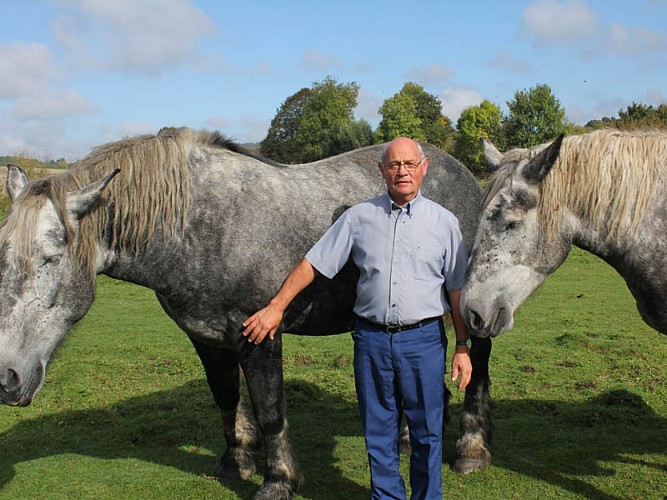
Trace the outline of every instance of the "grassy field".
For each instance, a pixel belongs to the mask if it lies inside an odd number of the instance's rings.
[[[642,323],[624,284],[612,269],[592,256],[576,249],[562,268],[519,310],[515,329],[495,341],[491,364],[495,435],[491,469],[464,477],[442,467],[447,499],[548,499],[552,498],[665,499],[667,485],[667,339]],[[86,318],[73,330],[48,367],[46,386],[29,408],[0,407],[0,498],[249,499],[263,479],[258,475],[251,481],[220,483],[211,477],[224,446],[220,419],[205,382],[202,369],[185,335],[168,319],[149,290],[100,277],[97,300]],[[285,368],[291,436],[306,479],[298,499],[367,499],[369,476],[354,394],[350,335],[312,339],[288,335],[285,341]],[[445,437],[445,460],[451,463],[463,394],[456,392],[452,400],[454,416]]]

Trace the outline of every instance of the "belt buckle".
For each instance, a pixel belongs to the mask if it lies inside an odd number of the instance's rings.
[[[386,332],[390,334],[398,333],[402,331],[403,327],[399,325],[387,325],[386,328]]]

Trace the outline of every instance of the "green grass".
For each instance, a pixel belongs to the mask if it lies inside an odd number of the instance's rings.
[[[494,433],[492,466],[485,472],[462,476],[442,467],[447,499],[548,499],[552,498],[663,499],[667,493],[667,338],[643,325],[623,281],[606,265],[591,255],[577,250],[517,314],[515,329],[495,340],[491,363]],[[5,498],[224,499],[249,498],[263,480],[259,474],[250,481],[220,483],[211,477],[224,446],[220,419],[204,379],[203,371],[185,335],[168,319],[149,290],[102,277],[98,281],[98,299],[85,319],[73,330],[48,367],[46,385],[29,408],[0,407],[0,497]],[[350,335],[316,338],[289,336],[285,338],[285,369],[291,437],[306,480],[298,499],[367,499],[369,476],[354,392]],[[463,395],[456,390],[452,401],[454,416],[445,436],[445,461],[452,461]]]

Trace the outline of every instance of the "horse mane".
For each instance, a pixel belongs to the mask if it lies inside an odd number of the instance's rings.
[[[667,172],[667,134],[659,131],[623,131],[604,129],[587,134],[567,137],[563,142],[559,156],[550,173],[540,185],[541,193],[538,209],[541,224],[549,238],[557,231],[561,223],[560,208],[565,207],[583,219],[590,222],[593,230],[607,233],[607,242],[621,243],[626,239],[632,239],[636,234],[652,201],[661,194]],[[538,154],[546,145],[532,149],[531,154]]]
[[[182,236],[186,229],[186,217],[190,201],[190,176],[187,159],[193,147],[198,145],[225,149],[239,154],[252,155],[219,132],[195,131],[185,128],[166,128],[154,135],[142,135],[98,146],[86,157],[74,164],[69,171],[33,181],[21,195],[21,206],[36,209],[16,210],[16,217],[6,217],[2,227],[1,244],[6,244],[8,231],[17,247],[17,255],[23,256],[21,265],[25,268],[27,256],[31,255],[31,247],[39,209],[47,199],[52,201],[66,230],[68,244],[73,242],[73,230],[67,222],[66,211],[67,194],[101,179],[118,167],[120,171],[103,192],[103,201],[87,216],[80,221],[78,243],[76,248],[71,249],[76,255],[78,264],[94,277],[96,273],[94,266],[98,242],[106,237],[110,248],[117,248],[122,252],[138,252],[156,232],[162,233],[167,239]]]

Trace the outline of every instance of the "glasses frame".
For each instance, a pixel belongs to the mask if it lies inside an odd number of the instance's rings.
[[[400,167],[404,167],[407,172],[411,173],[415,172],[427,157],[422,157],[416,164],[412,161],[394,161],[387,163],[383,163],[383,167],[389,172],[396,172],[400,171]]]

